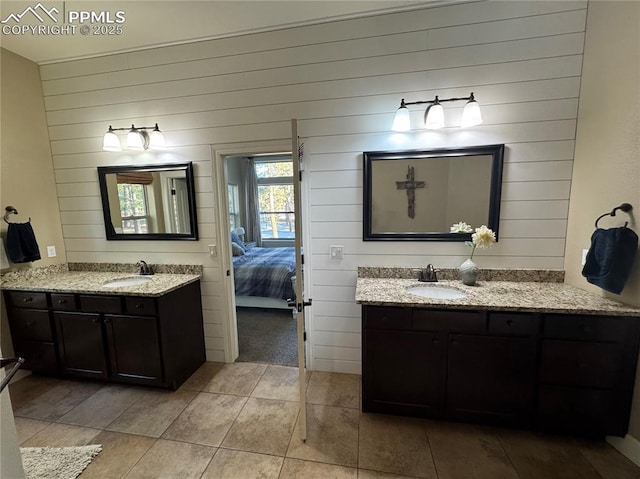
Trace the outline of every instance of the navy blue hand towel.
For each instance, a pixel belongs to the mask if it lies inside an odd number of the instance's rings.
[[[23,263],[35,261],[41,259],[39,249],[33,229],[30,222],[25,223],[9,223],[6,240],[7,252],[10,260],[14,263]]]
[[[598,228],[591,236],[591,246],[586,257],[586,261],[581,274],[586,278],[588,282],[598,286],[607,291],[617,294],[621,293],[628,278],[637,252],[638,242],[638,236],[634,231],[626,227],[604,229]]]

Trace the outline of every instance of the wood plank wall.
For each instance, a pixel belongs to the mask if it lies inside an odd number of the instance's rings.
[[[362,242],[362,151],[506,143],[507,147],[501,210],[500,243],[476,257],[483,267],[562,268],[575,137],[587,2],[526,2],[477,2],[371,17],[40,66],[68,261],[134,262],[142,258],[152,262],[204,264],[203,299],[208,360],[224,361],[223,312],[220,259],[209,256],[207,245],[216,242],[216,210],[209,145],[288,138],[290,118],[299,118],[299,132],[304,138],[307,206],[304,226],[309,232],[308,276],[313,304],[309,326],[313,369],[358,373],[360,369],[360,307],[353,301],[357,265],[380,265],[457,267],[469,252],[462,243],[414,243]],[[195,165],[200,242],[111,242],[105,241],[96,168],[103,165],[176,162],[193,161]],[[448,128],[394,135],[389,129],[400,98],[414,100],[467,95],[472,90],[483,107],[484,124],[470,129]],[[162,153],[119,154],[101,151],[102,136],[108,126],[148,125],[159,122],[170,148]],[[463,104],[446,106],[447,125],[458,124]],[[329,245],[344,245],[344,260],[330,260]],[[416,121],[424,112],[417,109],[411,113]]]

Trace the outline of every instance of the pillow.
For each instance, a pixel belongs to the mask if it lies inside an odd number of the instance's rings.
[[[245,250],[237,243],[236,242],[232,242],[232,255],[235,256],[241,256],[245,254]]]
[[[235,231],[231,231],[231,239],[232,243],[236,243],[242,250],[244,253],[245,249],[242,245],[244,245],[243,244],[239,237],[236,233]]]

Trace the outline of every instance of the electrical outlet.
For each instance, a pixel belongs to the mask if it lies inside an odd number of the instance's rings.
[[[333,259],[343,259],[343,253],[344,247],[335,245],[334,246],[330,246],[330,258]]]
[[[57,255],[55,246],[51,245],[53,246],[47,246],[47,253],[48,257],[56,257],[56,255]]]
[[[217,254],[217,246],[214,244],[210,245],[208,245],[209,253],[212,256],[216,256]]]
[[[582,257],[581,264],[584,266],[586,262],[586,258],[589,250],[587,249],[583,249],[582,252]]]

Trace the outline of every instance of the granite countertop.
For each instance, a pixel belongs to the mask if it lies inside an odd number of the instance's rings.
[[[158,274],[143,276],[134,273],[118,272],[64,271],[39,276],[3,278],[0,282],[0,288],[7,290],[52,292],[65,293],[81,293],[105,295],[160,296],[200,279],[201,274]],[[106,287],[104,283],[125,278],[150,278],[147,283],[132,286]]]
[[[420,282],[415,279],[381,278],[358,277],[356,287],[356,302],[360,304],[395,306],[426,307],[442,309],[485,309],[511,311],[584,314],[603,314],[617,316],[640,316],[640,308],[614,301],[563,283],[541,282],[478,281],[475,286],[467,286],[458,280],[446,280],[435,283]],[[439,299],[425,298],[408,293],[406,289],[413,286],[427,286],[452,288],[467,293],[463,299]]]

